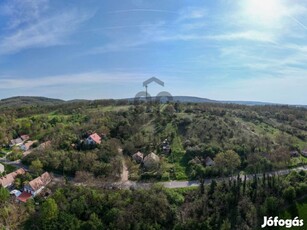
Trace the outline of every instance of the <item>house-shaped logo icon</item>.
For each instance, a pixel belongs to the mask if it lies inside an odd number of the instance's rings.
[[[143,82],[143,87],[146,87],[153,82],[154,82],[164,87],[164,82],[155,77],[153,77]]]

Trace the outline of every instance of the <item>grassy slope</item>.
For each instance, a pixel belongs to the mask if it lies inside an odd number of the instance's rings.
[[[185,151],[183,147],[183,142],[185,141],[185,137],[181,136],[177,128],[170,122],[165,128],[164,126],[162,132],[159,132],[159,137],[165,137],[172,133],[174,136],[171,145],[173,152],[173,154],[169,156],[165,156],[165,167],[168,172],[172,167],[175,171],[176,175],[175,179],[188,179],[185,171],[187,162],[184,157]],[[264,123],[257,120],[251,122],[235,116],[233,114],[227,118],[236,122],[237,122],[236,132],[242,132],[244,136],[251,137],[259,136],[264,134],[274,141],[275,137],[282,132],[278,127],[282,124],[273,119]],[[181,112],[176,114],[177,118],[186,118],[193,119],[195,125],[205,119],[209,119],[211,115],[216,118],[216,122],[221,123],[223,126],[232,128],[229,124],[224,122],[223,117],[213,115],[203,114],[197,117],[197,114]],[[53,112],[48,114],[41,114],[33,116],[38,118],[42,116],[50,120],[54,118],[59,118],[64,125],[71,124],[78,124],[83,118],[74,118],[73,115],[64,115]],[[92,107],[86,109],[83,114],[97,114],[107,112],[127,111],[132,106],[98,106],[94,108]],[[156,136],[155,129],[154,118],[143,126],[139,131],[145,131],[145,133],[150,133]],[[307,163],[307,158],[300,157],[300,158],[292,160],[292,166],[294,166],[303,161],[303,162]],[[296,137],[293,137],[297,145],[304,149],[307,144]],[[212,138],[210,144],[218,146],[220,143],[216,140]],[[26,118],[17,119],[17,123],[21,123]],[[161,105],[161,112],[165,109],[166,105]],[[145,141],[148,135],[144,135]],[[289,137],[289,134],[284,134]]]
[[[163,127],[162,131],[161,136],[170,136],[171,133],[175,134],[171,144],[172,150],[172,155],[165,156],[164,167],[167,173],[173,168],[175,172],[176,176],[174,177],[171,176],[171,179],[184,180],[188,178],[186,171],[187,162],[185,158],[185,151],[183,147],[184,137],[180,136],[177,127],[174,127],[172,123],[168,123],[166,127]],[[266,123],[264,122],[260,122],[256,120],[255,122],[247,121],[241,118],[231,116],[230,118],[237,122],[238,127],[240,127],[240,132],[244,132],[245,136],[251,136],[249,137],[267,135],[271,140],[275,140],[278,135],[282,133],[282,132],[278,127],[282,124],[277,121],[272,119],[272,120]],[[296,166],[301,163],[307,163],[307,158],[300,156],[299,158],[295,158],[291,159],[291,167]],[[154,125],[153,120],[142,127],[142,130],[146,131],[146,133],[154,133]],[[296,137],[294,137],[289,134],[283,132],[283,134],[294,139],[296,144],[301,148],[305,148],[306,143]],[[188,114],[183,112],[175,114],[179,118],[187,118],[194,119],[199,121],[195,114]],[[219,146],[219,144],[216,140],[212,140],[211,144]],[[162,106],[162,112],[165,107]],[[227,124],[222,121],[223,124],[227,125]]]

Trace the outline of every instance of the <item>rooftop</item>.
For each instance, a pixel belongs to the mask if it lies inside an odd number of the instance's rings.
[[[51,177],[49,173],[47,172],[43,173],[40,177],[38,177],[33,180],[29,182],[29,184],[34,191],[36,191],[40,189],[41,187],[46,186],[50,181],[51,183]]]
[[[16,198],[20,201],[26,203],[28,199],[29,199],[33,196],[31,194],[26,192],[23,192]]]
[[[97,133],[93,133],[93,134],[89,136],[90,138],[98,144],[102,143],[101,142],[101,138]]]
[[[19,175],[25,174],[25,170],[21,168],[17,170],[4,176],[0,178],[0,185],[3,185],[1,186],[6,187],[13,183],[16,177]]]

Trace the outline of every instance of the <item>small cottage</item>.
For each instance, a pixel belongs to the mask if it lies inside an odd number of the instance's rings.
[[[94,133],[90,135],[86,140],[86,144],[91,145],[100,144],[101,142],[101,137],[96,133]]]
[[[21,145],[20,148],[20,149],[24,151],[28,151],[32,146],[33,144],[37,142],[38,141],[27,141],[27,142]]]
[[[28,183],[28,184],[24,186],[24,192],[26,192],[32,195],[33,196],[35,196],[41,192],[45,187],[46,186],[50,183],[52,179],[49,173],[47,172],[46,172],[41,175],[41,176],[36,178]]]

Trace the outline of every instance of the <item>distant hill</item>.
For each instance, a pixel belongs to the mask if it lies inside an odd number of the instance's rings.
[[[57,105],[63,103],[85,103],[95,101],[113,100],[111,99],[101,99],[95,100],[77,99],[66,101],[60,99],[56,99],[43,97],[19,96],[16,96],[18,97],[13,97],[5,99],[0,100],[0,107],[12,107],[29,106],[42,105],[40,106],[47,105]],[[173,96],[173,100],[176,102],[187,103],[215,103],[230,104],[234,104],[252,106],[276,105],[285,105],[287,104],[282,104],[266,102],[250,101],[226,101],[212,100],[210,99],[191,96]],[[114,101],[126,101],[133,102],[134,98],[128,98],[124,99],[114,99]],[[307,105],[291,105],[294,106],[307,108]]]
[[[18,97],[13,97],[0,100],[0,107],[17,107],[26,106],[45,105],[54,105],[59,104],[65,102],[65,101],[59,99],[55,99],[43,97],[22,96],[16,96]]]
[[[232,104],[247,105],[251,106],[256,105],[283,105],[281,104],[266,102],[248,101],[224,101],[214,100],[206,98],[203,98],[191,96],[173,96],[173,101],[177,102],[186,103],[215,103]],[[134,100],[133,98],[128,98],[130,99],[125,99],[123,100],[127,100],[130,102]]]
[[[257,105],[259,106],[263,105],[261,106],[266,105],[284,105],[282,104],[274,103],[266,102],[250,101],[221,101],[219,102],[230,104],[248,105],[253,106]]]
[[[184,103],[221,103],[218,101],[205,98],[202,98],[190,96],[175,96],[173,97],[174,101],[176,101]]]
[[[252,106],[260,106],[271,105],[282,106],[287,105],[289,104],[284,104],[268,102],[250,101],[230,101],[224,100],[226,101],[220,100],[222,101],[217,100],[213,100],[205,98],[194,97],[190,96],[175,96],[173,97],[175,101],[186,103],[215,103],[234,104]],[[307,108],[307,105],[290,105],[290,106]]]
[[[205,98],[202,98],[190,96],[174,96],[174,101],[176,101],[186,103],[221,103],[230,104],[249,105],[251,106],[256,105],[282,105],[280,104],[267,102],[249,101],[225,101],[213,100]]]

